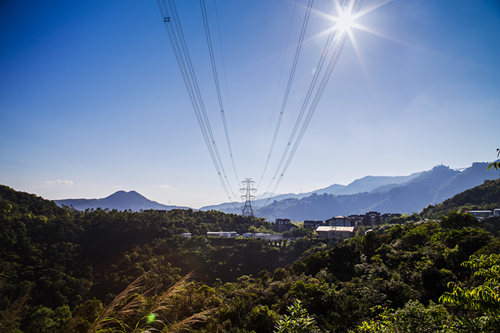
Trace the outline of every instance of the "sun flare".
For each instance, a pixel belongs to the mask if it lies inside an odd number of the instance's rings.
[[[355,24],[356,16],[348,9],[350,8],[345,8],[339,10],[338,16],[333,18],[335,22],[335,24],[334,29],[338,30],[342,33],[349,33],[351,29]]]

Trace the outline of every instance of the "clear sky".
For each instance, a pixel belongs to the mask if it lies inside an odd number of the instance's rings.
[[[198,207],[227,200],[209,156],[179,72],[155,0],[20,1],[5,0],[0,2],[0,183],[50,199],[104,197],[119,189],[138,191],[149,198],[163,203]],[[293,161],[277,191],[281,193],[309,191],[336,183],[345,184],[365,175],[405,175],[443,164],[456,168],[466,167],[475,161],[492,161],[500,141],[500,2],[493,0],[394,0],[358,19],[358,23],[377,33],[353,29],[358,55],[350,42],[346,46]],[[306,0],[206,0],[236,166],[240,177],[260,178],[272,137],[305,7]],[[320,13],[334,13],[332,0],[316,0],[278,139],[262,191],[269,181],[289,136],[326,37],[322,32],[334,23]],[[177,0],[179,13],[214,133],[230,180],[232,175],[205,42],[199,3],[195,0]],[[366,0],[366,8],[386,1]],[[222,34],[217,33],[216,8]],[[291,26],[291,37],[287,45],[287,35]]]

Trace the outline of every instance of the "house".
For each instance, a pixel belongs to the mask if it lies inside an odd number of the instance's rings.
[[[325,223],[329,226],[344,226],[351,227],[352,225],[352,221],[348,217],[342,216],[336,216],[325,221]]]
[[[385,213],[381,215],[381,222],[384,222],[392,218],[397,217],[401,217],[401,214],[397,213]]]
[[[294,227],[294,225],[292,224],[290,219],[283,218],[279,218],[275,220],[274,227],[274,231],[280,232],[287,231]]]
[[[224,232],[226,231],[213,232],[209,232],[211,231],[207,232],[207,237],[223,237],[230,238],[239,236],[236,231]]]
[[[192,236],[193,235],[189,232],[185,232],[187,233],[181,233],[181,237],[187,238],[191,238]]]
[[[246,238],[254,238],[270,240],[278,240],[282,239],[282,235],[280,234],[262,233],[246,233],[242,235],[242,236]]]
[[[379,212],[373,211],[369,211],[371,212],[367,212],[364,217],[363,222],[364,225],[377,225],[381,223],[381,215]]]
[[[348,216],[348,217],[351,221],[351,226],[355,226],[356,227],[362,224],[363,224],[364,215],[362,215],[353,214]]]
[[[493,217],[494,216],[494,212],[490,210],[471,210],[465,212],[468,213],[474,216],[477,220],[481,220],[485,218]],[[500,211],[500,209],[497,210],[499,211]],[[495,209],[496,212],[497,209]]]
[[[315,229],[319,226],[323,225],[324,222],[319,220],[305,220],[303,223],[303,227],[306,228],[311,229]]]
[[[344,239],[350,238],[354,236],[354,227],[350,226],[320,226],[315,229],[319,238],[329,239],[335,241],[340,241]]]

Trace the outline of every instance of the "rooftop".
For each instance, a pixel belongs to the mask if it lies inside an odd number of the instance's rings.
[[[354,232],[354,227],[342,226],[318,226],[318,227],[316,230],[316,231],[321,232],[338,231],[345,232]]]

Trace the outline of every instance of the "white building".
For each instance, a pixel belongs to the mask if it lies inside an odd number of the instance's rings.
[[[270,240],[278,240],[282,239],[282,234],[261,233],[246,233],[242,235],[242,236],[246,238],[256,238]]]
[[[474,216],[477,220],[481,220],[485,218],[488,218],[493,216],[493,212],[490,210],[471,210],[466,212]]]
[[[354,236],[354,230],[355,228],[351,226],[319,226],[316,230],[318,237],[322,238],[331,239],[339,241],[345,239],[350,238]]]
[[[223,237],[230,238],[239,236],[236,231],[232,231],[226,232],[227,231],[209,232],[211,231],[207,232],[207,237]]]

